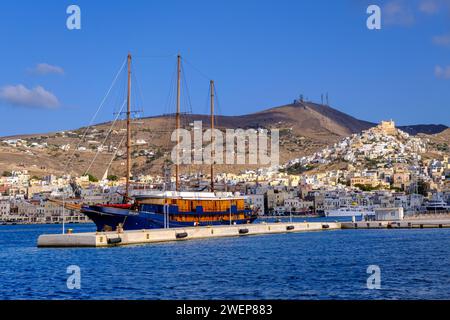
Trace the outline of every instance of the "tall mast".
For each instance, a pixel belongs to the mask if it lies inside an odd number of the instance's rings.
[[[131,54],[128,54],[127,60],[128,76],[128,81],[127,104],[127,118],[126,122],[127,126],[127,141],[126,145],[127,153],[127,166],[126,185],[125,196],[127,197],[123,200],[125,200],[125,202],[129,195],[129,185],[131,173],[131,128],[130,124],[131,106]]]
[[[176,136],[177,140],[176,161],[176,191],[179,191],[180,187],[179,174],[179,140],[180,118],[180,92],[181,70],[181,57],[178,53],[177,60],[177,100],[176,121]]]
[[[214,82],[212,79],[210,82],[210,96],[211,116],[211,120],[210,118],[211,124],[211,165],[210,169],[211,181],[211,191],[214,192],[214,161],[215,157],[214,138],[214,90]]]

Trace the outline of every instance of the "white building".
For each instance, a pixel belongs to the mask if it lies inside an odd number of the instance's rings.
[[[0,201],[0,220],[6,220],[10,213],[10,202],[8,201]]]
[[[398,208],[381,208],[375,209],[375,220],[378,221],[398,221],[403,220],[404,216],[404,211],[402,207]]]
[[[297,197],[289,199],[285,199],[284,204],[285,210],[288,212],[292,211],[297,212],[306,212],[312,210],[310,209],[314,207],[314,202],[312,201],[307,201],[303,200],[298,197]]]
[[[259,215],[263,215],[265,214],[264,201],[264,195],[262,194],[251,194],[245,196],[245,200],[247,203],[247,204],[251,205],[255,208],[257,208],[259,209],[258,213]]]

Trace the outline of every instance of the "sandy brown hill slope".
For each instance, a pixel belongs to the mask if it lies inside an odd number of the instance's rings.
[[[0,171],[26,168],[40,176],[51,173],[56,174],[63,173],[70,157],[74,154],[70,167],[71,173],[80,174],[88,171],[98,177],[102,176],[110,160],[114,158],[110,173],[122,176],[125,172],[124,157],[121,151],[114,157],[114,151],[111,147],[118,146],[122,140],[121,150],[125,149],[123,142],[125,123],[121,121],[115,125],[111,134],[107,135],[112,123],[103,123],[89,128],[86,139],[79,141],[85,129],[81,128],[71,132],[28,135],[13,137],[25,139],[29,145],[33,143],[45,144],[49,146],[41,149],[29,146],[11,147],[4,144],[0,144]],[[219,129],[280,128],[280,163],[300,156],[310,154],[346,136],[374,126],[373,123],[359,120],[328,106],[307,102],[286,105],[251,114],[238,116],[216,116],[216,125]],[[169,140],[175,126],[175,120],[172,114],[141,119],[133,125],[133,141],[144,140],[145,144],[133,147],[133,173],[160,173],[164,160],[168,159],[174,143]],[[202,120],[204,130],[210,126],[210,117],[206,115],[191,115],[182,115],[182,126],[188,129],[193,121]],[[217,172],[234,172],[257,167],[249,165],[217,166]],[[99,154],[94,162],[90,165],[100,143],[110,148]],[[191,172],[201,171],[208,172],[208,168],[189,166],[184,169]],[[64,145],[70,145],[70,151],[64,151],[60,148]],[[87,148],[86,150],[74,151],[77,147]]]
[[[450,143],[450,128],[447,129],[437,134],[433,135],[435,139],[441,141],[445,143]]]

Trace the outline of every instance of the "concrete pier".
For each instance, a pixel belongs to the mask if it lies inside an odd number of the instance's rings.
[[[423,228],[450,228],[450,219],[440,220],[434,220],[413,220],[391,221],[370,221],[348,222],[342,222],[341,225],[342,229],[400,229]]]
[[[141,230],[117,232],[102,232],[40,235],[38,239],[38,247],[105,247],[142,244],[161,242],[180,241],[198,239],[228,237],[258,235],[300,232],[330,230],[341,229],[341,223],[331,222],[293,222],[291,223],[260,223],[243,225],[223,226],[194,227],[184,228],[160,229]]]
[[[142,230],[115,232],[71,233],[63,234],[51,234],[38,236],[38,247],[106,247],[130,245],[175,241],[181,241],[197,239],[203,239],[257,235],[318,231],[345,229],[411,229],[415,228],[419,229],[432,228],[450,228],[450,219],[437,220],[432,219],[428,220],[377,221],[341,222],[303,222],[281,223],[259,223],[243,225],[198,227]]]

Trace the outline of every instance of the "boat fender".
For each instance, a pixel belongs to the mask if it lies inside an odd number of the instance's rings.
[[[239,234],[245,234],[249,233],[249,229],[245,228],[246,229],[239,229]]]
[[[182,232],[180,233],[176,233],[176,239],[182,239],[187,237],[188,235],[188,233],[186,232]]]
[[[324,229],[328,229],[329,227],[329,225],[327,224],[323,224],[322,227]]]
[[[288,231],[294,230],[295,228],[295,226],[291,225],[289,226],[287,226],[286,229]]]
[[[118,244],[122,242],[121,238],[119,237],[115,237],[117,238],[108,238],[107,241],[108,244]]]

